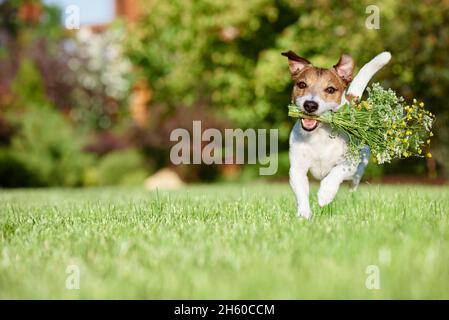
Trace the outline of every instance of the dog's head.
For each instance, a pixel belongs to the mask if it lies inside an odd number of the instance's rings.
[[[288,58],[288,63],[294,86],[292,94],[292,103],[296,104],[301,111],[312,115],[317,115],[330,110],[336,111],[341,103],[344,92],[352,79],[352,74],[354,67],[353,59],[349,55],[343,54],[337,64],[332,69],[324,69],[313,66],[309,61],[304,58],[300,57],[292,51],[281,53]],[[312,131],[318,127],[319,122],[311,119],[301,119],[301,124],[304,130],[308,131]]]

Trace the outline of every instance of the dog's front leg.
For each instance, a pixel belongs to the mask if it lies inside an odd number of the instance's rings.
[[[311,216],[311,211],[309,201],[309,183],[307,175],[307,170],[294,165],[292,165],[290,169],[290,183],[296,197],[297,203],[298,217],[302,217],[308,220]]]
[[[338,191],[340,185],[344,180],[348,179],[353,176],[358,167],[353,164],[349,163],[345,163],[338,165],[331,169],[327,176],[321,181],[320,186],[318,193],[318,204],[322,207],[330,203],[334,198]]]

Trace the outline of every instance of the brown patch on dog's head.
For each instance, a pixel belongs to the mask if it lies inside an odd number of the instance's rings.
[[[295,53],[293,51],[289,51],[287,52],[281,53],[282,55],[287,57],[290,71],[292,78],[299,74],[305,67],[311,66],[311,63],[306,59],[299,56]]]
[[[292,95],[292,101],[296,102],[299,97],[308,96],[308,100],[321,100],[332,105],[336,104],[340,104],[343,92],[347,87],[352,79],[352,73],[354,66],[353,59],[348,55],[344,54],[333,68],[327,69],[315,67],[306,59],[299,56],[291,50],[281,54],[288,58],[289,68],[294,84]]]

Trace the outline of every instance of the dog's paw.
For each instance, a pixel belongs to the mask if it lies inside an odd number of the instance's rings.
[[[298,218],[309,220],[312,217],[312,213],[310,209],[301,209],[301,208],[299,209],[297,214]]]
[[[327,193],[325,193],[320,190],[320,192],[318,194],[318,203],[320,207],[323,207],[327,205],[332,201],[334,197],[330,195]]]
[[[318,203],[320,207],[323,207],[329,204],[334,198],[338,190],[338,184],[336,187],[334,184],[328,183],[322,183],[319,190],[318,195]]]

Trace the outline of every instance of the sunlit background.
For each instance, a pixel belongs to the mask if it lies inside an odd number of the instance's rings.
[[[0,187],[91,186],[114,185],[153,185],[159,179],[171,182],[171,188],[192,182],[257,181],[288,181],[288,135],[294,121],[286,116],[291,87],[287,63],[280,53],[290,48],[319,66],[332,67],[344,51],[351,54],[357,62],[357,68],[381,51],[390,50],[394,60],[375,78],[385,86],[393,88],[409,100],[419,97],[437,117],[434,142],[429,148],[434,158],[404,160],[385,166],[369,165],[364,181],[396,183],[445,183],[449,170],[449,110],[446,95],[449,90],[449,1],[443,1],[323,1],[251,0],[212,1],[64,0],[13,0],[0,2]],[[203,129],[244,128],[279,129],[279,169],[275,176],[259,177],[258,165],[173,165],[170,161],[170,132],[177,128],[192,129],[192,120],[201,120]],[[369,29],[365,26],[367,6],[373,4],[380,9],[380,29]],[[70,14],[65,9],[73,4],[79,7],[81,30],[69,30],[65,25]]]

